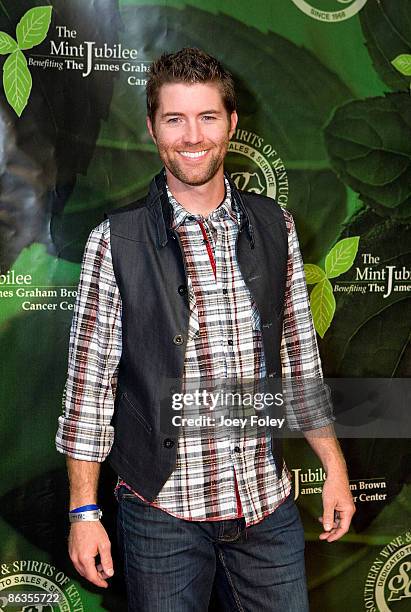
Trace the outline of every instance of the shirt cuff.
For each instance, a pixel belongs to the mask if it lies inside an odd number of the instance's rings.
[[[285,402],[285,410],[287,425],[290,430],[303,431],[308,431],[326,426],[334,422],[336,419],[333,413],[333,408],[331,398],[331,393],[328,385],[324,384],[322,379],[306,379],[303,381],[295,379],[292,381],[287,381],[283,389]]]
[[[57,451],[76,459],[89,461],[102,462],[105,460],[111,449],[114,439],[114,427],[110,425],[97,425],[71,419],[62,415],[58,417],[58,428],[55,440]]]

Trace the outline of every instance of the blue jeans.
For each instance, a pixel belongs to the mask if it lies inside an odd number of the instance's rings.
[[[277,509],[257,524],[246,528],[244,518],[218,521],[187,521],[173,516],[144,502],[123,486],[118,489],[117,496],[119,506],[117,523],[119,544],[123,555],[129,612],[207,612],[214,582],[218,594],[221,612],[305,612],[309,611],[304,560],[304,534],[299,512],[293,499],[293,491]]]

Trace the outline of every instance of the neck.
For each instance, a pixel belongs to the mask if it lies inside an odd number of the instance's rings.
[[[218,207],[223,200],[225,195],[225,187],[223,165],[212,179],[208,182],[202,185],[194,186],[188,185],[180,181],[175,177],[166,169],[167,184],[171,192],[176,199],[186,210],[195,214],[199,214],[206,216]]]

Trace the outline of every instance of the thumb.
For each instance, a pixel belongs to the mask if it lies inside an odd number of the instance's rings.
[[[110,542],[109,541],[99,544],[98,548],[100,556],[100,560],[102,568],[104,572],[107,576],[111,576],[114,574],[113,563],[111,555],[111,549]]]
[[[334,505],[329,503],[324,503],[323,514],[323,519],[322,521],[324,530],[326,531],[330,531],[332,529],[334,521]]]

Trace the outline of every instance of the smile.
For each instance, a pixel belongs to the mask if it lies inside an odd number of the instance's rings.
[[[203,157],[207,154],[208,151],[206,150],[202,150],[204,151],[193,152],[189,152],[183,151],[179,152],[183,157],[191,159],[197,159]]]

